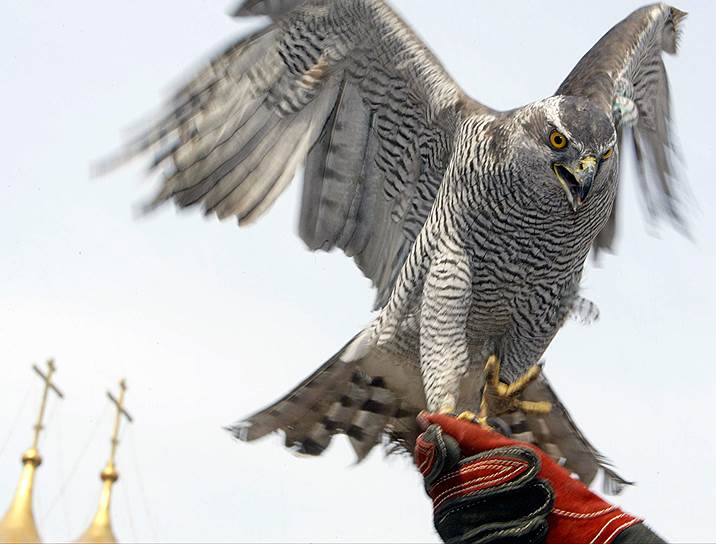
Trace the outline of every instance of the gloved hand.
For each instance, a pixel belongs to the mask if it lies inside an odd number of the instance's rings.
[[[424,431],[416,440],[415,462],[425,479],[426,490],[433,501],[435,528],[445,542],[576,543],[606,544],[614,542],[618,535],[641,520],[604,501],[538,448],[529,444],[512,440],[472,422],[459,420],[455,417],[422,412],[417,419]],[[637,533],[643,538],[646,530],[650,542],[663,542],[641,525]]]

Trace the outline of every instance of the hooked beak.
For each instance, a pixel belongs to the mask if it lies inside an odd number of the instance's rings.
[[[598,164],[596,158],[590,155],[581,158],[576,164],[568,165],[561,163],[553,163],[552,168],[559,182],[566,194],[569,203],[575,213],[586,199],[591,189],[597,169]]]

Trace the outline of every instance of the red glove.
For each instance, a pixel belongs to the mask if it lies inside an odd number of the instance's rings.
[[[623,530],[642,521],[604,501],[538,448],[529,444],[512,440],[469,421],[458,420],[453,416],[422,413],[417,418],[425,432],[416,439],[415,462],[426,480],[426,488],[433,501],[436,528],[445,541],[476,542],[501,538],[517,542],[538,542],[544,538],[542,531],[547,530],[546,540],[548,544],[580,542],[595,544],[611,543]],[[541,486],[546,483],[549,488],[546,496]],[[516,513],[510,516],[505,513],[516,509]],[[483,513],[492,509],[492,516]],[[493,507],[499,501],[500,508]]]

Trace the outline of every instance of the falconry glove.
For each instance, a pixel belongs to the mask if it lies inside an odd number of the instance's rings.
[[[462,456],[460,445],[437,425],[431,425],[417,440],[415,454],[416,462],[425,479],[426,489],[434,503],[434,526],[444,542],[531,542],[543,542],[547,532],[547,517],[552,508],[554,497],[551,486],[536,477],[539,471],[539,459],[531,449],[519,446],[499,448],[474,455]]]
[[[510,439],[477,424],[446,415],[421,413],[418,420],[424,431],[416,440],[415,461],[425,480],[426,490],[433,501],[435,527],[444,542],[554,543],[581,542],[596,544],[639,542],[664,542],[642,524],[641,520],[604,501],[537,447]]]

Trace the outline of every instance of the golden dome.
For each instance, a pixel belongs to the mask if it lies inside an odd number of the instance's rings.
[[[60,398],[64,398],[62,392],[51,382],[55,369],[54,363],[51,359],[47,364],[48,369],[45,374],[33,364],[33,370],[44,380],[44,389],[39,414],[34,427],[34,436],[32,446],[25,451],[22,457],[23,468],[13,499],[5,515],[0,521],[0,543],[40,543],[41,539],[33,516],[33,489],[36,469],[43,463],[38,448],[40,434],[43,429],[43,423],[49,390],[55,392]],[[131,422],[132,418],[124,408],[124,399],[126,391],[126,382],[121,379],[118,399],[108,392],[107,395],[116,408],[109,458],[100,474],[102,485],[99,503],[97,510],[89,526],[75,542],[88,543],[117,543],[112,527],[110,509],[113,484],[118,481],[119,477],[115,462],[120,426],[123,417]]]
[[[102,489],[98,507],[94,517],[86,531],[75,541],[79,543],[87,543],[110,544],[118,542],[112,530],[110,510],[112,487],[119,477],[115,464],[116,451],[119,443],[118,438],[122,416],[131,422],[132,418],[124,408],[124,400],[126,389],[126,381],[120,380],[120,391],[118,399],[108,392],[108,396],[116,407],[116,412],[111,442],[110,456],[104,468],[99,475],[102,482]]]
[[[112,544],[117,542],[116,538],[113,532],[111,524],[110,505],[111,499],[112,485],[118,480],[118,474],[114,466],[108,463],[102,471],[100,475],[102,482],[102,490],[97,511],[90,525],[80,537],[75,541],[78,543],[99,543]]]
[[[22,455],[23,468],[14,498],[7,512],[0,523],[0,542],[7,543],[37,543],[41,541],[34,519],[32,505],[32,495],[35,470],[41,463],[41,458],[36,449],[30,448]]]
[[[38,450],[40,434],[43,428],[43,423],[48,394],[51,389],[62,399],[63,395],[51,381],[55,368],[53,360],[49,360],[47,364],[48,369],[45,375],[33,364],[33,369],[44,380],[44,387],[41,405],[34,431],[32,446],[23,454],[22,461],[23,467],[13,500],[5,515],[0,522],[0,543],[37,543],[41,541],[34,518],[32,505],[33,501],[33,487],[36,470],[43,462]]]

